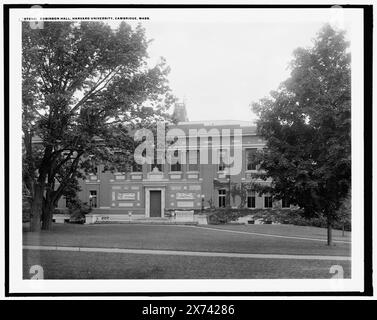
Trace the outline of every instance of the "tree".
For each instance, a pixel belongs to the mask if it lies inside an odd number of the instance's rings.
[[[345,234],[345,229],[350,230],[351,226],[351,208],[352,210],[351,201],[351,194],[350,189],[349,193],[346,198],[345,198],[338,211],[339,222],[341,226],[342,230],[342,235],[344,238]]]
[[[351,181],[351,94],[350,71],[350,55],[344,32],[335,30],[329,25],[325,25],[318,34],[312,47],[296,49],[290,66],[291,72],[290,78],[283,82],[277,90],[271,92],[270,96],[252,104],[254,112],[259,116],[258,131],[267,140],[266,149],[260,154],[261,168],[272,181],[269,191],[277,199],[284,198],[304,209],[306,215],[322,214],[327,218],[328,232],[328,244],[332,245],[332,224],[339,219],[337,212],[349,190]]]
[[[148,127],[157,120],[166,119],[168,107],[175,101],[171,94],[166,77],[169,71],[164,60],[150,68],[147,63],[147,52],[148,42],[140,25],[133,29],[123,21],[116,30],[101,22],[44,22],[44,29],[33,29],[25,22],[22,29],[22,60],[23,144],[23,180],[31,195],[31,230],[50,229],[52,221],[52,212],[61,196],[99,162],[106,161],[125,163],[132,161],[133,141],[129,134],[137,127]]]

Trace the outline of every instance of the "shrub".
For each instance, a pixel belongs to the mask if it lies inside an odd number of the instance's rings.
[[[30,220],[30,214],[31,208],[30,203],[30,199],[27,198],[23,196],[22,209],[22,221],[25,222],[29,222]]]
[[[212,224],[222,224],[237,220],[238,218],[243,216],[252,214],[254,212],[250,209],[246,209],[244,208],[242,209],[219,208],[217,209],[206,209],[205,211],[207,214],[209,223]]]
[[[252,209],[244,208],[240,209],[219,208],[211,210],[205,210],[210,224],[223,224],[235,221],[239,218],[245,216],[250,215],[254,221],[256,220],[260,220],[264,223],[268,224],[272,223],[289,224],[302,226],[327,227],[327,222],[325,217],[321,215],[314,217],[307,217],[302,209]],[[343,225],[343,221],[338,221],[333,224],[333,229],[342,229]],[[350,231],[351,227],[350,221],[347,221],[344,226],[345,230]]]
[[[76,198],[72,200],[71,200],[68,206],[68,208],[70,216],[70,222],[73,223],[84,223],[85,221],[85,215],[91,212],[92,208],[85,202],[83,202],[77,198]]]
[[[29,191],[26,187],[25,184],[23,184],[22,189],[22,221],[24,222],[28,222],[30,221],[31,205],[31,199],[32,199],[31,195]]]

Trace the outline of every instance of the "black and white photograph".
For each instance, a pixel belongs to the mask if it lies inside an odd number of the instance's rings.
[[[39,4],[8,9],[9,73],[8,121],[9,137],[9,185],[7,222],[9,241],[9,293],[138,293],[203,293],[236,292],[242,294],[265,292],[365,292],[369,287],[365,229],[371,227],[371,212],[365,209],[364,118],[372,109],[364,87],[366,8],[340,5],[288,7],[260,6],[111,6],[64,7]],[[230,306],[223,309],[231,314]]]

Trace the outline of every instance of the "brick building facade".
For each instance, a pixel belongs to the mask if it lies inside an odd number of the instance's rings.
[[[254,174],[258,172],[258,166],[253,157],[256,151],[264,147],[265,143],[261,137],[256,134],[256,126],[251,122],[245,121],[181,121],[174,128],[185,134],[185,139],[190,139],[191,132],[208,132],[208,138],[204,143],[208,152],[208,163],[201,163],[201,153],[204,149],[189,150],[183,155],[186,159],[186,163],[166,164],[143,164],[138,171],[128,172],[114,172],[106,171],[104,165],[98,166],[96,174],[89,175],[86,180],[81,182],[81,190],[78,196],[83,202],[87,202],[92,208],[91,216],[95,216],[91,222],[95,222],[99,220],[123,220],[141,218],[164,218],[174,211],[193,211],[198,212],[210,206],[223,207],[230,203],[230,207],[239,207],[241,200],[240,196],[230,197],[227,182],[231,181],[232,185],[255,181]],[[273,203],[269,195],[259,195],[251,190],[247,194],[245,206],[251,209],[260,209],[276,207],[290,207],[283,202]],[[222,160],[225,156],[235,154],[236,149],[241,158],[239,174],[228,175],[226,166]],[[187,120],[187,112],[182,104],[174,111],[177,116]],[[62,198],[59,203],[60,210],[66,208],[66,199]],[[223,133],[230,133],[229,141],[223,138]],[[270,183],[267,181],[257,180],[258,183]],[[201,147],[204,140],[200,142],[198,137]],[[216,187],[215,181],[219,182]]]

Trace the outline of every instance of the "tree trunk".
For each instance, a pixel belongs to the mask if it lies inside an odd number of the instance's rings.
[[[330,218],[328,216],[327,221],[327,244],[328,246],[332,246],[333,245],[332,236],[332,223]]]
[[[53,212],[53,208],[49,208],[46,204],[46,206],[44,206],[43,213],[42,226],[42,230],[46,230],[48,231],[52,230],[52,224]]]
[[[53,213],[55,206],[53,201],[48,193],[46,195],[46,200],[45,200],[43,205],[42,222],[42,230],[48,230],[48,231],[52,230],[52,225]]]
[[[43,207],[43,189],[41,185],[37,183],[35,187],[30,213],[30,231],[33,232],[39,232],[41,229],[41,218]]]

